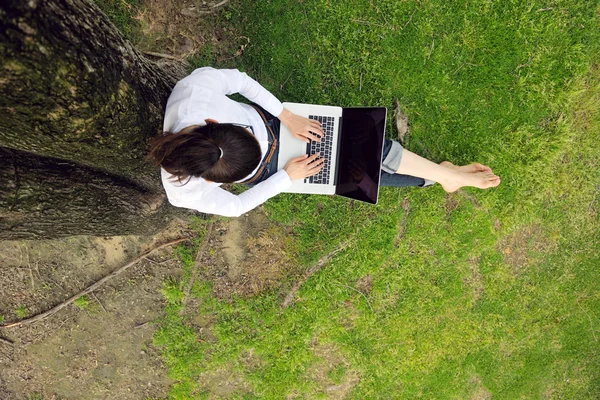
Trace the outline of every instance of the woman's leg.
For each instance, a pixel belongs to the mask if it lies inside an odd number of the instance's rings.
[[[423,178],[400,174],[395,173],[393,174],[388,173],[382,170],[380,180],[380,186],[385,187],[408,187],[412,186],[419,187],[425,186],[426,182]]]
[[[500,183],[500,178],[493,173],[490,168],[479,164],[472,164],[465,166],[456,166],[446,161],[438,165],[405,149],[403,149],[399,167],[395,173],[418,177],[440,183],[446,192],[453,192],[464,186],[471,186],[483,189],[498,186]]]

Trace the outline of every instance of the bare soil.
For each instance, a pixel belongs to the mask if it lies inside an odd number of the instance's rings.
[[[484,294],[485,288],[482,275],[480,270],[479,263],[480,259],[475,257],[468,260],[469,270],[469,275],[462,279],[466,287],[470,288],[473,292],[475,301],[480,301]]]
[[[208,240],[208,246],[204,253],[200,255],[196,261],[196,267],[201,273],[201,279],[212,281],[213,293],[216,297],[223,299],[230,299],[234,296],[240,296],[245,297],[255,295],[263,291],[283,287],[289,278],[299,273],[299,268],[290,255],[283,250],[291,239],[286,228],[270,221],[260,208],[235,219],[217,223],[212,236]]]
[[[96,291],[78,306],[71,305],[44,320],[26,326],[0,329],[0,336],[14,343],[0,343],[0,399],[27,399],[34,394],[48,398],[71,399],[135,399],[166,396],[170,383],[167,378],[157,350],[152,346],[152,338],[155,327],[153,323],[162,313],[163,300],[160,290],[163,281],[171,277],[177,278],[181,272],[179,262],[172,254],[172,249],[165,249],[140,262]],[[141,253],[162,243],[187,235],[186,226],[176,222],[156,237],[123,236],[106,238],[74,237],[66,239],[35,241],[0,241],[0,283],[0,313],[7,323],[23,319],[23,312],[33,315],[46,310],[70,297]]]
[[[537,264],[543,255],[554,253],[557,249],[558,245],[556,241],[551,239],[543,230],[541,225],[537,224],[526,225],[502,238],[498,243],[497,249],[503,254],[503,261],[510,266],[512,274],[517,275],[527,270],[528,268]]]
[[[139,41],[136,45],[140,50],[149,53],[158,53],[164,55],[169,61],[172,57],[179,60],[204,52],[210,51],[216,61],[221,62],[231,60],[239,56],[247,44],[249,39],[241,36],[227,24],[227,3],[215,8],[222,1],[180,0],[143,0],[143,6],[134,18],[140,22],[141,29]]]
[[[344,399],[350,392],[360,381],[360,376],[358,372],[349,368],[349,364],[342,355],[340,351],[332,344],[326,343],[314,342],[311,350],[318,360],[307,372],[308,378],[317,384],[319,394],[325,394],[328,399]],[[334,374],[336,369],[340,369],[339,377]]]

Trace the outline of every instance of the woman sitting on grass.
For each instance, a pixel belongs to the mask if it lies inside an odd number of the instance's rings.
[[[284,108],[281,102],[254,80],[238,70],[220,70],[208,67],[195,70],[192,74],[177,83],[167,103],[164,124],[165,135],[153,141],[149,156],[161,169],[161,178],[171,205],[197,210],[204,213],[228,216],[240,216],[288,188],[293,180],[302,179],[318,173],[323,168],[323,160],[317,155],[294,158],[281,170],[277,171],[278,140],[281,121],[296,138],[306,141],[319,141],[324,134],[319,122],[292,113]],[[471,186],[483,189],[499,185],[501,179],[488,167],[477,163],[464,166],[456,166],[446,161],[438,165],[402,148],[398,142],[386,139],[384,144],[381,186],[428,186],[437,182],[448,192],[453,192],[464,186]],[[234,182],[251,185],[250,189],[238,195],[232,194],[221,188],[221,184]],[[239,93],[255,104],[250,105],[237,102],[226,96]]]

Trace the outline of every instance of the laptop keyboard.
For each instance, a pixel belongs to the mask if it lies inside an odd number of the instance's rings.
[[[324,158],[324,166],[318,174],[305,178],[304,183],[321,184],[329,184],[331,161],[333,142],[333,137],[334,117],[309,115],[309,118],[321,122],[323,131],[325,135],[320,142],[312,141],[307,144],[307,154],[310,156],[319,153],[322,158]]]

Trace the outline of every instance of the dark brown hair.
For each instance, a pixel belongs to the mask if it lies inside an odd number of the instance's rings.
[[[148,158],[181,181],[193,177],[201,177],[208,180],[220,183],[231,183],[242,179],[250,174],[259,164],[262,156],[260,146],[256,138],[245,128],[231,124],[210,123],[206,125],[188,127],[177,133],[166,132],[163,136],[156,138],[152,141]],[[221,148],[224,156],[220,157]]]

